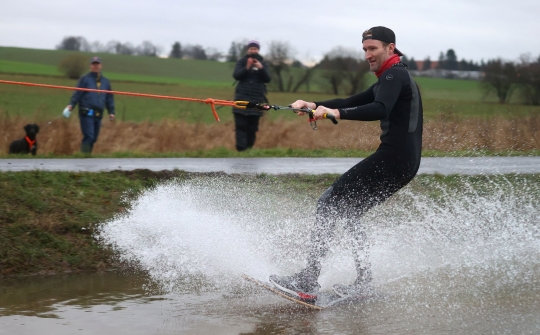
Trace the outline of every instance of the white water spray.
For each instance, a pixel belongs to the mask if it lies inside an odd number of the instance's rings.
[[[184,181],[173,181],[165,183],[145,192],[134,201],[127,213],[101,225],[99,232],[100,240],[115,247],[122,260],[138,264],[167,290],[193,290],[195,286],[226,287],[241,280],[240,274],[245,273],[264,280],[272,273],[289,274],[300,269],[304,264],[316,201],[297,194],[267,192],[268,188],[251,179],[241,180],[215,177]],[[538,281],[540,265],[539,186],[518,182],[519,188],[502,179],[494,178],[477,188],[467,184],[459,191],[451,191],[442,183],[430,186],[429,190],[413,185],[404,189],[386,203],[370,211],[363,219],[372,246],[371,255],[375,284],[382,287],[404,279],[417,278],[417,285],[426,285],[424,279],[432,275],[439,276],[441,271],[460,282],[480,288],[486,285],[504,285]],[[350,250],[343,230],[339,229],[329,256],[324,262],[320,282],[324,289],[337,282],[346,283],[354,279],[355,273]],[[438,290],[437,285],[428,284],[431,290]]]

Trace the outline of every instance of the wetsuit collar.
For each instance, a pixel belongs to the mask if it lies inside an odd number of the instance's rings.
[[[394,54],[388,58],[381,66],[378,71],[374,72],[378,79],[382,74],[382,73],[393,65],[400,62],[400,56],[396,54]]]

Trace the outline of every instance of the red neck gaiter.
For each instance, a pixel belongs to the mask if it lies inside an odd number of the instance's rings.
[[[382,74],[382,73],[393,65],[400,62],[400,56],[396,54],[394,54],[386,60],[381,66],[378,71],[374,72],[378,79]]]

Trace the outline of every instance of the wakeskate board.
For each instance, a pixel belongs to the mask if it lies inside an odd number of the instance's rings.
[[[342,303],[360,300],[364,297],[342,297],[333,292],[319,292],[318,295],[317,301],[312,303],[300,300],[288,294],[277,289],[273,284],[269,283],[263,282],[247,275],[243,274],[242,278],[261,287],[266,289],[271,292],[280,296],[295,303],[308,307],[312,309],[321,310]]]

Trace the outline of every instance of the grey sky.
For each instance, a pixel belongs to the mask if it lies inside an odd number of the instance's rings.
[[[351,0],[319,1],[315,0],[229,1],[207,0],[190,1],[156,0],[152,1],[100,0],[87,1],[73,0],[20,0],[16,1],[0,0],[0,45],[47,49],[53,49],[66,36],[84,36],[89,42],[98,41],[104,43],[113,40],[139,45],[143,41],[148,40],[169,52],[173,43],[178,40],[182,45],[197,44],[227,52],[232,41],[257,38],[261,43],[261,54],[271,40],[288,41],[294,48],[296,57],[303,60],[316,59],[337,46],[361,50],[361,33],[366,29],[380,24],[395,30],[398,48],[407,56],[421,61],[427,56],[436,61],[440,52],[453,48],[460,59],[486,60],[498,57],[515,61],[521,54],[529,53],[535,58],[540,55],[540,42],[537,36],[540,31],[540,0],[500,1],[496,0],[408,1],[386,0],[379,1]]]

